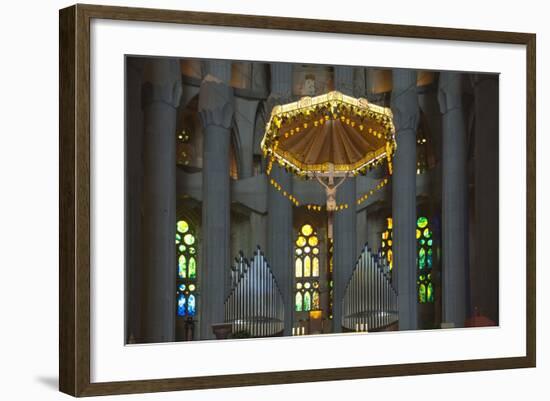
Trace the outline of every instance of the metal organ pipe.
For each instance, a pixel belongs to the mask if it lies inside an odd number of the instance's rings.
[[[366,244],[356,263],[345,289],[342,308],[343,312],[342,323],[345,329],[353,331],[373,331],[381,329],[396,322],[398,317],[397,310],[397,294],[391,283],[389,267],[386,260],[379,254],[375,254],[369,250]]]
[[[231,281],[232,287],[230,293],[225,302],[225,321],[232,324],[232,332],[247,331],[251,337],[257,337],[278,335],[283,329],[284,321],[284,307],[282,295],[265,257],[258,247],[251,261],[247,261],[241,252],[231,268]]]

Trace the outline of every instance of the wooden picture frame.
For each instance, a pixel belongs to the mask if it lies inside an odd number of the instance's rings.
[[[59,208],[60,218],[59,367],[59,391],[75,396],[86,396],[274,384],[472,371],[534,367],[536,360],[536,265],[535,261],[536,233],[536,143],[535,139],[536,101],[536,38],[534,34],[338,21],[148,9],[87,5],[77,5],[61,10],[59,18],[60,38],[60,144],[60,199]],[[90,23],[91,19],[101,19],[198,25],[366,35],[389,37],[496,43],[522,45],[526,47],[526,112],[527,153],[526,234],[526,356],[357,367],[346,367],[300,371],[261,372],[245,374],[107,382],[90,382],[91,343],[90,322],[90,74]]]

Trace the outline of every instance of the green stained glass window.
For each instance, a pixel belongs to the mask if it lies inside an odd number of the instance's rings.
[[[425,217],[419,217],[417,220],[417,224],[418,228],[422,229],[426,227],[428,224],[428,219]]]
[[[416,238],[417,236],[417,278],[418,302],[421,303],[434,302],[434,287],[429,273],[433,266],[433,245],[432,232],[430,226],[430,220],[426,217],[422,216],[417,219]]]
[[[178,276],[181,278],[186,278],[187,273],[187,269],[186,256],[184,255],[180,255],[178,261]]]
[[[433,286],[432,282],[429,282],[427,288],[427,302],[431,302],[430,303],[434,302],[434,295]]]
[[[302,311],[302,302],[303,304],[302,293],[299,291],[297,291],[295,297],[295,310],[298,311]]]
[[[311,309],[311,295],[309,291],[306,291],[304,294],[303,310],[306,311],[310,311]]]
[[[424,269],[426,264],[426,252],[424,248],[422,246],[419,250],[418,255],[418,265],[419,269]]]
[[[420,303],[425,303],[426,301],[426,287],[424,283],[419,284],[418,297]]]
[[[185,244],[189,245],[193,245],[195,242],[195,237],[191,234],[189,233],[184,236],[184,240]]]
[[[196,250],[196,239],[194,227],[185,220],[179,220],[176,224],[176,240],[177,266],[176,284],[177,288],[177,303],[176,308],[178,316],[187,318],[196,316],[197,312],[197,301],[195,293],[198,273],[198,268],[197,257],[195,256]]]
[[[196,263],[195,256],[194,258],[193,256],[189,258],[189,269],[188,267],[189,273],[189,278],[191,279],[195,279],[196,277]]]

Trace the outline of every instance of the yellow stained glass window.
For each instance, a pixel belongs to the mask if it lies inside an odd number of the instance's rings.
[[[319,241],[317,236],[311,236],[308,240],[308,244],[312,247],[313,247],[317,246]]]
[[[304,277],[310,277],[311,275],[311,258],[308,256],[307,255],[304,259],[304,271],[303,273]]]
[[[185,233],[188,231],[189,227],[188,223],[184,220],[181,220],[177,222],[177,231],[181,233]]]
[[[312,264],[312,274],[314,277],[318,277],[319,275],[319,258],[317,257],[313,257]]]
[[[297,240],[296,239],[296,244],[298,247],[302,247],[306,245],[306,238],[302,236],[299,236]]]
[[[303,273],[302,270],[302,260],[301,258],[297,258],[295,262],[295,277],[302,277]]]
[[[308,236],[310,236],[313,232],[313,227],[309,224],[304,224],[301,229],[302,234],[307,237]]]
[[[319,310],[320,308],[320,298],[318,290],[313,292],[312,301],[312,309],[315,310]]]

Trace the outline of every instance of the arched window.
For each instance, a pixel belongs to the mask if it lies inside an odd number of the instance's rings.
[[[427,217],[422,216],[417,218],[416,227],[417,253],[417,276],[418,298],[418,303],[434,303],[434,291],[431,274],[433,265],[433,234]]]
[[[198,267],[197,258],[198,253],[197,248],[197,240],[195,231],[186,220],[179,220],[176,225],[176,236],[175,240],[177,259],[177,267],[176,271],[177,277],[176,300],[177,302],[176,313],[178,317],[194,317],[197,313],[197,298],[196,300]]]
[[[320,309],[319,279],[320,273],[320,259],[319,238],[317,233],[311,224],[303,224],[300,228],[295,241],[295,278],[296,282],[295,293],[295,309],[297,312],[315,310]]]
[[[392,217],[387,217],[387,225],[385,231],[382,232],[381,247],[382,256],[386,258],[388,262],[390,270],[391,271],[393,267],[393,222]]]

